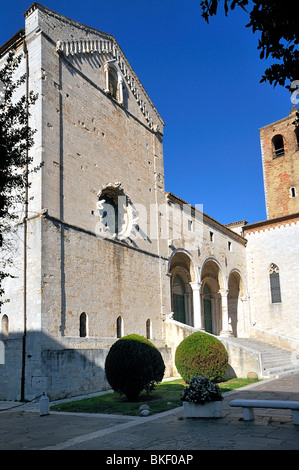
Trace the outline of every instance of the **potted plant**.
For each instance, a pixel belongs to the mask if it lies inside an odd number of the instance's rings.
[[[222,402],[223,398],[219,386],[206,377],[200,376],[196,376],[190,379],[189,385],[183,392],[181,398],[183,403],[184,413],[185,417],[190,418],[202,417],[203,418],[219,418],[222,414]]]

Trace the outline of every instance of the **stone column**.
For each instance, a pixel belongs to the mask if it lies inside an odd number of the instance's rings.
[[[195,282],[190,282],[191,288],[192,288],[193,298],[193,306],[194,324],[194,328],[201,329],[199,330],[204,330],[203,326],[202,325],[201,304],[201,299],[200,295],[201,283]]]
[[[105,75],[105,90],[104,90],[107,94],[109,91],[109,68],[107,62],[104,67]]]
[[[119,103],[122,104],[123,104],[123,81],[121,76],[118,72],[118,85],[119,99]]]
[[[222,329],[219,336],[223,336],[227,337],[231,336],[231,333],[229,329],[228,314],[228,290],[224,289],[222,289],[219,291],[221,295],[222,316]]]

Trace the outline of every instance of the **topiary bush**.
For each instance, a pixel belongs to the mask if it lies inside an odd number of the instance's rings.
[[[192,377],[200,375],[206,377],[215,382],[216,382],[224,378],[228,365],[228,354],[222,342],[215,337],[202,332],[195,332],[183,340],[176,349],[175,358],[175,364],[178,371],[187,384]]]
[[[139,395],[142,390],[152,391],[157,383],[162,381],[165,370],[165,365],[160,352],[151,342],[144,337],[134,334],[132,334],[121,338],[112,345],[106,358],[105,365],[106,378],[114,391],[125,394],[130,401],[136,401]]]

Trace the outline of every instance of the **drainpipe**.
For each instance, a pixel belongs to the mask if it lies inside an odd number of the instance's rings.
[[[26,162],[25,171],[26,178],[25,187],[25,198],[24,217],[23,221],[24,227],[23,255],[24,262],[23,275],[23,285],[24,289],[23,298],[23,324],[24,326],[22,344],[22,364],[21,387],[21,401],[25,401],[25,379],[26,357],[27,316],[27,230],[28,208],[28,165]],[[23,47],[26,63],[26,125],[28,130],[29,124],[29,107],[28,103],[29,95],[29,70],[28,51],[26,42],[24,39]],[[26,159],[28,162],[28,155],[29,149],[27,140],[26,151]]]

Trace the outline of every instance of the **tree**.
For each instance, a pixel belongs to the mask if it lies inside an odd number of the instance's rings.
[[[250,21],[246,26],[252,28],[253,33],[260,32],[260,38],[258,44],[258,50],[260,50],[260,59],[266,59],[270,57],[275,61],[272,65],[266,69],[261,79],[261,82],[268,82],[276,87],[277,83],[290,89],[293,82],[299,80],[299,52],[298,48],[299,40],[299,25],[295,3],[289,0],[251,0],[224,0],[224,7],[225,15],[228,15],[229,7],[232,11],[237,5],[249,13]],[[202,10],[202,16],[208,23],[210,17],[217,14],[218,3],[222,0],[204,0],[200,2]],[[247,11],[250,4],[251,11]],[[290,79],[290,83],[286,82]]]
[[[114,391],[125,394],[129,401],[136,401],[142,390],[149,392],[153,390],[156,383],[162,381],[165,370],[165,365],[161,353],[149,340],[142,336],[135,334],[131,334],[121,338],[112,345],[106,358],[105,365],[105,371],[107,380]]]
[[[26,194],[29,186],[28,175],[33,171],[37,171],[38,167],[30,168],[33,160],[28,151],[32,147],[34,131],[29,126],[29,108],[38,97],[31,92],[27,92],[17,100],[17,93],[26,82],[26,73],[16,80],[17,70],[22,59],[22,54],[16,55],[14,51],[10,51],[3,67],[0,71],[0,246],[1,250],[0,273],[0,309],[3,302],[3,280],[10,275],[9,268],[13,261],[12,246],[8,236],[11,233],[13,222],[21,216],[17,211],[17,206],[26,204],[27,198]]]

